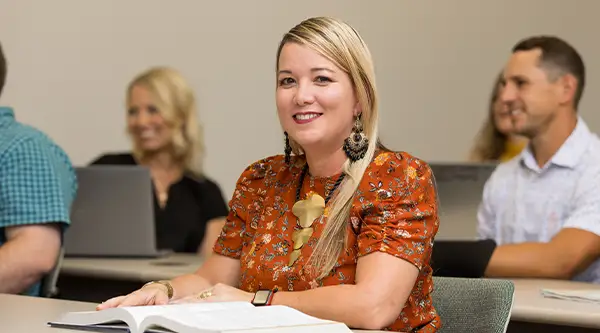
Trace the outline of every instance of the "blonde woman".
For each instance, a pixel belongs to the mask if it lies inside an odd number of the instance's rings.
[[[498,76],[494,84],[489,103],[488,110],[488,117],[477,135],[474,147],[471,152],[470,160],[475,162],[486,163],[495,163],[507,161],[520,154],[527,144],[527,139],[510,133],[513,131],[512,120],[507,108],[503,107],[502,103],[499,97],[502,88],[501,81],[501,76]]]
[[[276,80],[276,103],[280,122],[286,137],[285,154],[266,158],[249,166],[240,177],[230,205],[231,211],[212,255],[196,272],[167,281],[151,282],[135,293],[111,299],[97,307],[102,309],[118,306],[160,304],[192,297],[205,302],[246,301],[258,306],[277,304],[287,305],[313,316],[342,322],[353,328],[419,332],[437,332],[441,320],[432,305],[432,270],[429,264],[433,240],[438,228],[437,198],[430,168],[425,162],[406,153],[388,151],[378,141],[378,110],[373,66],[368,48],[356,31],[341,21],[329,18],[311,18],[297,25],[283,37],[277,53]]]
[[[203,255],[210,254],[224,223],[228,210],[219,186],[204,175],[202,171],[202,149],[200,129],[196,113],[194,94],[180,73],[170,68],[157,67],[149,69],[135,78],[129,85],[127,91],[127,131],[133,143],[133,153],[107,154],[98,158],[91,164],[98,165],[143,165],[150,169],[153,182],[155,219],[158,248],[180,252],[197,252]]]

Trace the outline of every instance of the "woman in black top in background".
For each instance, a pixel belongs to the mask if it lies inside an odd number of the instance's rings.
[[[133,143],[133,153],[106,154],[93,161],[92,165],[142,165],[149,168],[153,180],[155,217],[157,246],[161,249],[170,249],[177,252],[197,252],[202,255],[209,254],[223,226],[228,209],[219,186],[204,175],[201,168],[203,152],[201,140],[200,128],[197,118],[194,94],[181,75],[173,69],[159,67],[151,69],[141,74],[132,81],[127,90],[127,131]]]

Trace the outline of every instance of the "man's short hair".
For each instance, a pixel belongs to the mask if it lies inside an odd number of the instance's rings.
[[[577,107],[582,96],[585,85],[585,66],[581,57],[574,47],[565,41],[555,36],[545,36],[535,36],[524,39],[520,41],[513,47],[512,52],[525,51],[540,49],[541,53],[539,65],[545,69],[550,80],[557,80],[561,75],[569,74],[573,75],[577,81],[577,86],[574,97],[574,107]]]

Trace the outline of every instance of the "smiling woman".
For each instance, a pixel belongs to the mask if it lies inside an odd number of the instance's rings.
[[[154,206],[158,248],[181,252],[199,252],[203,255],[210,253],[228,212],[226,205],[219,187],[202,173],[202,148],[200,128],[197,118],[194,94],[180,73],[170,68],[156,67],[142,73],[131,82],[127,90],[126,116],[127,122],[127,131],[133,143],[133,153],[109,154],[100,157],[91,164],[98,165],[143,165],[149,168],[152,176],[154,192]]]
[[[405,152],[391,152],[379,143],[377,98],[373,66],[369,50],[357,32],[343,21],[318,16],[302,22],[285,35],[277,51],[276,102],[280,123],[286,138],[284,154],[262,159],[247,167],[240,176],[232,199],[226,224],[214,248],[214,252],[195,273],[149,284],[134,293],[114,298],[100,305],[99,309],[121,306],[158,304],[190,298],[203,302],[246,301],[258,306],[277,304],[289,306],[316,317],[342,322],[353,328],[374,329],[408,332],[437,332],[441,324],[431,299],[433,285],[430,261],[433,241],[438,229],[437,195],[431,170],[425,162]]]
[[[505,162],[520,154],[527,144],[527,139],[521,136],[514,134],[514,128],[508,108],[504,105],[500,99],[500,94],[502,90],[502,73],[494,81],[489,101],[487,118],[477,135],[474,146],[471,151],[470,160],[474,162],[487,162],[492,163]]]

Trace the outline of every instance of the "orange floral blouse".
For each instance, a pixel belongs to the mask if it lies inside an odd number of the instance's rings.
[[[329,275],[319,281],[302,269],[309,257],[324,226],[326,218],[314,221],[314,231],[297,261],[290,268],[288,264],[290,255],[293,249],[292,232],[299,227],[291,209],[296,200],[296,190],[305,161],[294,157],[290,166],[286,164],[282,155],[266,158],[250,165],[239,178],[230,205],[231,210],[224,228],[214,248],[216,253],[240,260],[241,270],[240,289],[250,292],[277,287],[283,291],[300,291],[330,285],[351,284],[355,282],[357,258],[379,251],[410,262],[419,269],[418,278],[408,299],[397,320],[386,330],[408,332],[436,332],[441,326],[440,319],[432,304],[431,294],[433,287],[430,259],[434,237],[438,229],[437,197],[430,167],[424,162],[404,152],[380,152],[367,168],[354,198],[348,230],[348,246],[340,256],[336,265]],[[329,186],[339,177],[318,178],[307,175],[302,186],[303,200],[306,193],[315,192],[325,197],[325,186]]]

